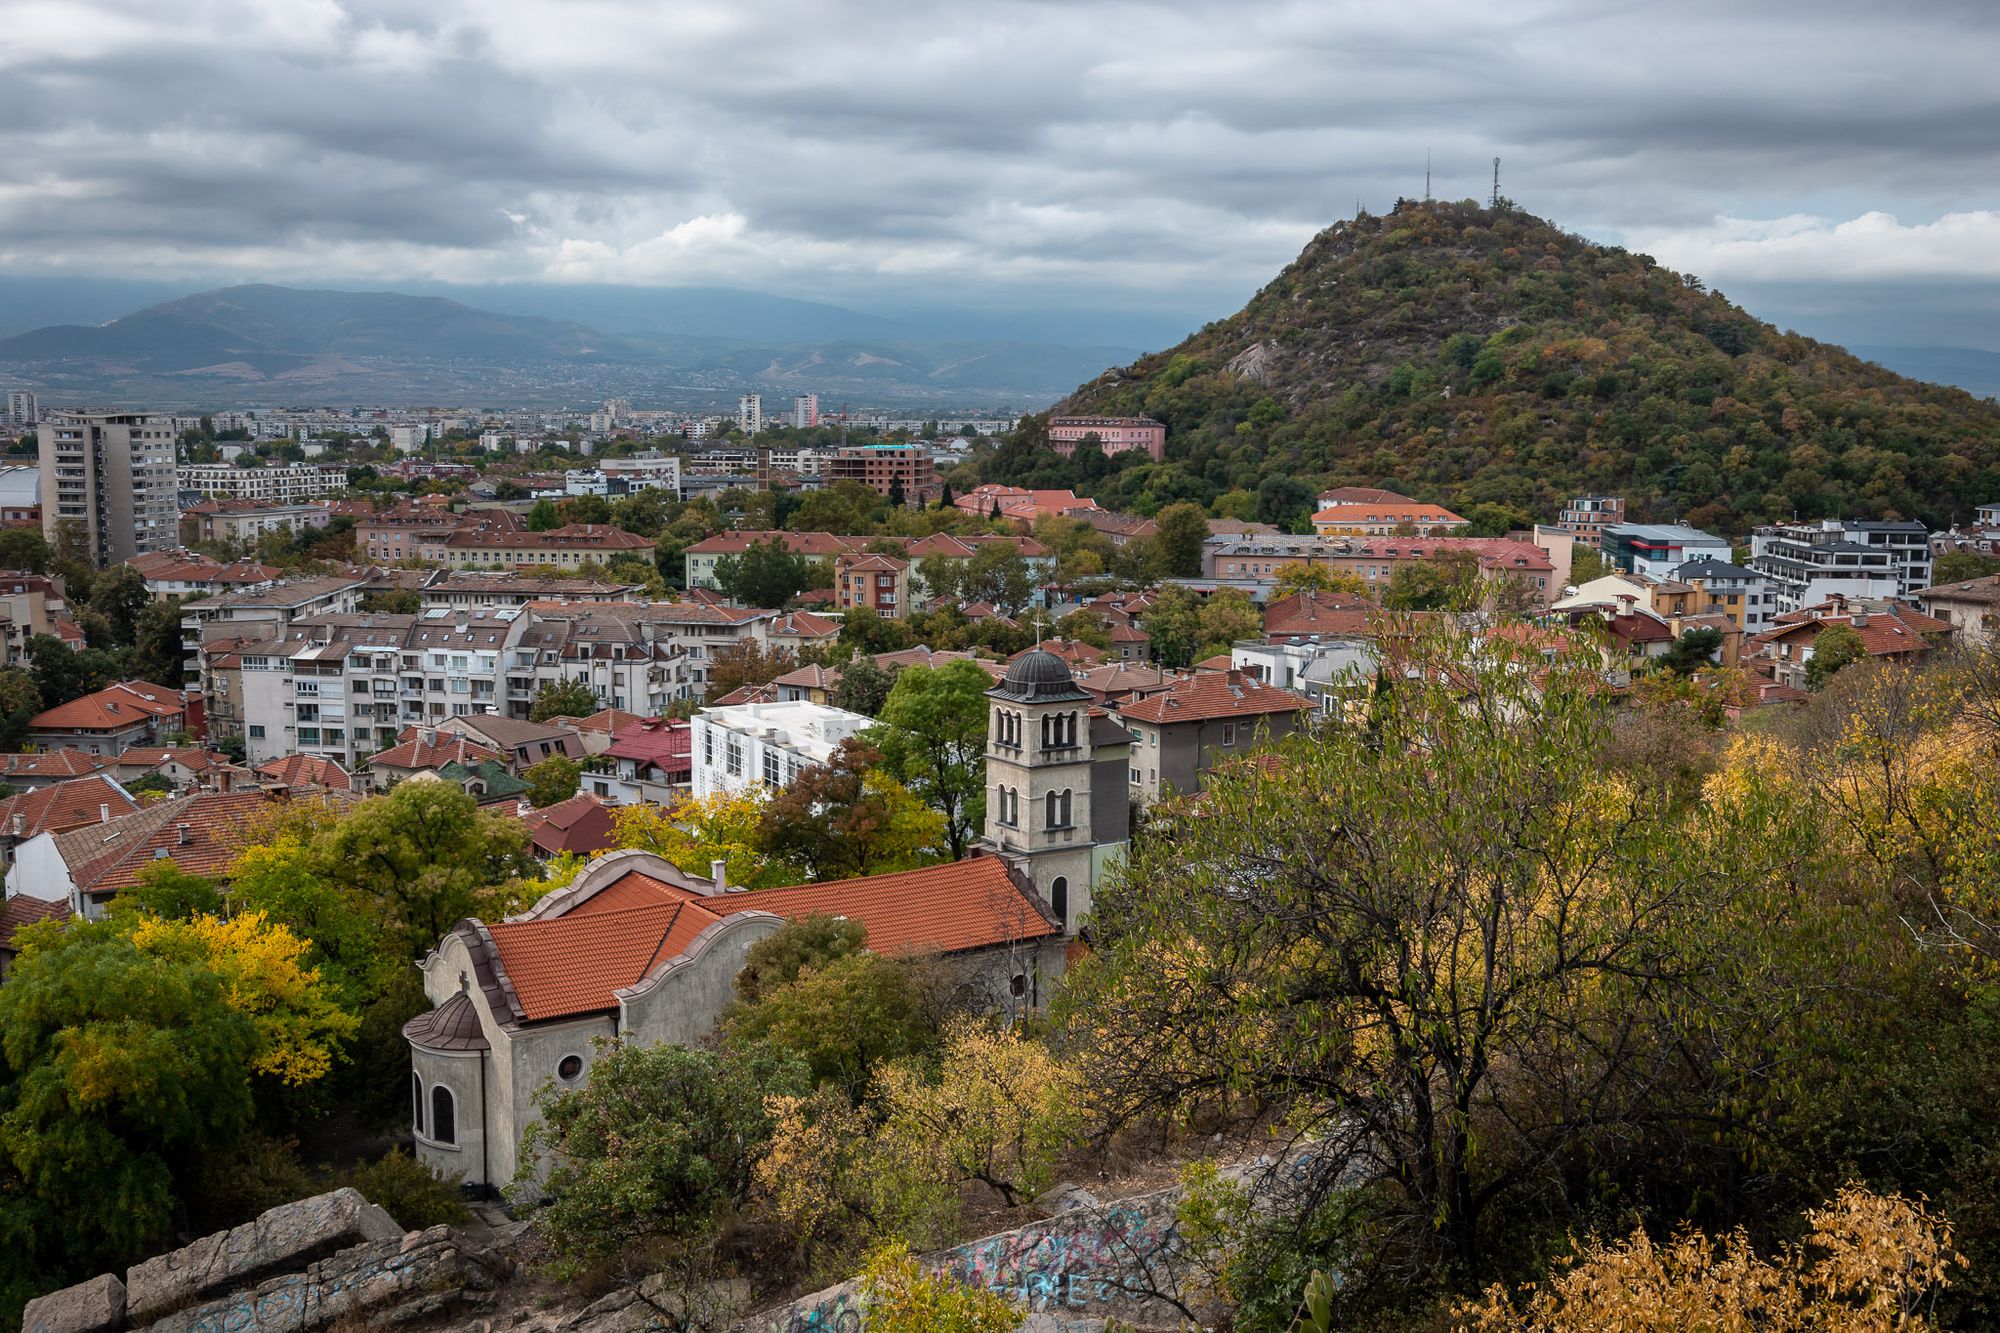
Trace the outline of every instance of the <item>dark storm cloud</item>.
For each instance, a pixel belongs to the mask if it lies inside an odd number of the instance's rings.
[[[1,49],[0,269],[310,278],[735,283],[852,300],[949,294],[997,306],[1041,299],[1221,312],[1333,218],[1421,192],[1427,152],[1440,196],[1484,196],[1498,154],[1504,193],[1567,226],[1636,244],[1713,280],[1788,292],[1815,281],[1915,301],[1940,277],[2000,283],[2000,102],[1991,93],[2000,19],[1991,5],[1472,3],[1354,3],[836,4],[611,0],[25,0]]]

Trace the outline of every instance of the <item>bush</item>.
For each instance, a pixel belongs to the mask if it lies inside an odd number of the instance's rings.
[[[443,1177],[397,1146],[380,1159],[354,1166],[329,1182],[329,1187],[350,1186],[387,1211],[407,1232],[439,1225],[458,1225],[469,1221],[471,1216],[461,1192],[462,1171]]]

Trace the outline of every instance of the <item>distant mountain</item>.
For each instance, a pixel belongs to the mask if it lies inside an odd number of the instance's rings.
[[[1110,477],[1079,476],[1112,508],[1248,489],[1266,520],[1296,520],[1316,485],[1381,484],[1459,508],[1493,502],[1545,517],[1578,493],[1624,495],[1635,518],[1677,518],[1732,534],[1771,519],[1848,514],[1938,520],[2000,495],[2000,405],[1902,377],[1835,347],[1777,329],[1645,256],[1595,244],[1506,205],[1494,210],[1471,203],[1415,202],[1328,228],[1241,310],[1167,350],[1097,376],[1054,410],[1153,415],[1169,425],[1167,467],[1114,467]],[[1065,485],[1053,455],[1003,450],[994,479]]]
[[[729,403],[744,389],[854,397],[862,402],[1034,407],[1109,361],[1130,358],[1130,349],[942,339],[838,307],[721,289],[492,289],[496,299],[553,310],[587,309],[620,323],[616,333],[531,313],[501,313],[433,295],[312,290],[248,284],[182,297],[98,325],[58,324],[0,339],[0,365],[11,379],[61,395],[155,405],[324,401],[576,404],[615,394],[687,407]]]
[[[2000,353],[1981,349],[1953,347],[1889,346],[1851,345],[1849,349],[1856,355],[1903,375],[1934,382],[1953,385],[1981,397],[2000,397]]]
[[[305,291],[269,285],[246,285],[193,295],[147,308],[101,326],[60,325],[0,340],[0,362],[96,364],[134,371],[173,374],[202,371],[261,376],[303,373],[319,363],[337,359],[466,360],[508,364],[639,354],[636,348],[577,325],[531,317],[499,315],[440,298],[374,292]]]

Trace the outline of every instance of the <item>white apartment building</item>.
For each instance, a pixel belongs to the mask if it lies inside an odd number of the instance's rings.
[[[762,410],[761,395],[748,394],[740,397],[737,418],[738,427],[747,435],[754,436],[762,431]]]
[[[5,421],[12,426],[29,427],[36,425],[39,419],[37,396],[32,391],[16,390],[8,394]]]
[[[569,469],[564,474],[564,493],[569,496],[603,496],[609,493],[609,485],[604,473],[595,469]]]
[[[617,496],[652,489],[668,490],[676,499],[680,497],[682,460],[677,455],[663,455],[654,451],[621,458],[604,458],[597,469],[607,481],[608,495]]]
[[[692,718],[693,795],[697,798],[761,787],[775,791],[789,785],[805,768],[825,764],[843,741],[875,725],[874,720],[864,715],[805,701],[747,704],[705,710]]]
[[[792,423],[795,428],[808,429],[816,427],[819,423],[819,401],[816,394],[809,394],[794,396],[793,404]]]
[[[1771,615],[1786,614],[1842,596],[1854,600],[1909,598],[1930,585],[1933,563],[1929,531],[1920,523],[1825,519],[1817,523],[1770,525],[1753,529],[1748,567],[1764,577]]]
[[[388,428],[389,442],[393,449],[400,452],[413,452],[421,450],[429,441],[430,436],[428,427],[421,425],[399,425]]]
[[[306,464],[282,464],[251,468],[222,464],[183,464],[179,470],[180,487],[214,498],[245,499],[277,503],[292,503],[344,491],[347,485],[346,471],[343,467]]]
[[[173,417],[127,413],[67,413],[53,415],[38,427],[40,468],[39,489],[44,535],[55,543],[60,523],[81,522],[94,565],[105,567],[144,553],[179,546],[178,478]]]

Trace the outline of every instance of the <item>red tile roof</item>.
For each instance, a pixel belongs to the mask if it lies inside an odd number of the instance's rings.
[[[1204,671],[1164,692],[1156,693],[1118,707],[1120,721],[1133,720],[1159,725],[1295,712],[1311,707],[1308,700],[1293,692],[1262,684],[1234,670]]]
[[[519,816],[536,848],[548,855],[568,853],[586,855],[616,846],[616,831],[611,806],[592,793],[580,793],[564,801]]]
[[[315,788],[345,791],[352,790],[351,777],[341,765],[330,759],[304,754],[294,754],[265,763],[254,770],[257,775],[295,789]]]
[[[714,534],[684,549],[684,554],[709,555],[741,554],[754,543],[777,543],[790,552],[813,557],[837,556],[862,550],[871,539],[866,537],[846,536],[822,532],[793,532],[770,530],[743,530]]]
[[[34,717],[29,725],[32,730],[119,731],[147,721],[177,717],[183,713],[185,704],[178,691],[148,684],[118,683],[43,712]]]
[[[614,708],[608,708],[584,718],[562,718],[550,719],[555,724],[576,732],[601,733],[614,736],[619,732],[644,720],[643,716]]]
[[[109,761],[103,757],[75,749],[58,749],[24,754],[0,754],[0,781],[22,778],[73,778],[100,771],[109,766]]]
[[[13,951],[15,932],[23,927],[47,920],[66,921],[71,914],[68,902],[43,900],[24,894],[20,894],[0,901],[0,951]]]
[[[112,761],[119,768],[157,769],[170,762],[176,762],[196,773],[202,773],[219,766],[222,761],[218,757],[196,747],[136,747],[125,750]]]
[[[1037,902],[1017,885],[999,857],[976,856],[968,860],[878,876],[704,897],[638,872],[627,873],[561,916],[486,926],[527,1021],[600,1011],[616,1005],[615,991],[642,981],[659,963],[682,954],[700,932],[733,914],[758,910],[789,918],[828,913],[860,921],[868,931],[866,946],[877,953],[953,952],[1052,937],[1060,933]]]
[[[1370,634],[1380,607],[1365,597],[1350,594],[1317,592],[1307,590],[1267,603],[1263,613],[1265,637],[1274,640],[1313,635],[1349,636]]]
[[[619,732],[605,752],[608,756],[657,766],[669,773],[691,771],[691,724],[683,719],[647,718]]]
[[[1380,504],[1415,503],[1408,497],[1383,488],[1346,486],[1330,489],[1319,494],[1316,498],[1321,505],[1350,504]]]
[[[504,759],[500,751],[472,740],[462,734],[433,732],[433,739],[425,741],[422,728],[410,727],[404,730],[397,745],[376,753],[364,761],[367,765],[415,770],[434,769],[455,761],[470,768],[482,762]]]
[[[54,784],[0,800],[0,836],[20,839],[46,832],[55,833],[98,822],[103,818],[105,805],[113,818],[138,810],[140,805],[108,776],[94,775]],[[15,816],[20,816],[20,831],[15,831]]]
[[[90,824],[56,836],[55,845],[79,889],[86,894],[105,895],[136,885],[140,871],[155,859],[169,859],[187,874],[222,877],[242,849],[245,826],[268,806],[269,798],[258,789],[219,793],[198,793],[164,801],[104,823]]]
[[[797,638],[837,638],[842,625],[839,620],[809,612],[799,611],[782,615],[769,627],[768,634],[774,638],[788,637]]]
[[[1466,520],[1442,506],[1400,500],[1391,502],[1337,502],[1315,513],[1312,518],[1316,525],[1343,524],[1398,524],[1402,523],[1440,525],[1463,524]]]

